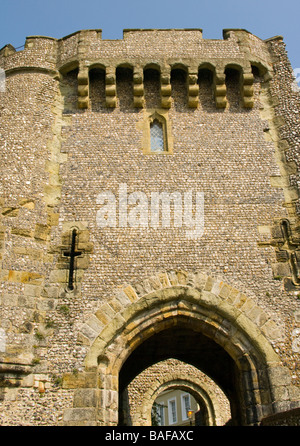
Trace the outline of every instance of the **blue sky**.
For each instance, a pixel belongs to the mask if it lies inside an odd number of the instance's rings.
[[[132,28],[203,28],[203,38],[214,39],[222,39],[222,30],[228,28],[244,28],[261,38],[265,39],[279,35],[283,36],[293,68],[300,67],[300,0],[183,0],[79,0],[1,0],[1,7],[0,48],[9,43],[16,47],[23,45],[27,36],[34,35],[42,35],[59,38],[81,29],[102,29],[104,39],[121,39],[123,35],[123,29]]]

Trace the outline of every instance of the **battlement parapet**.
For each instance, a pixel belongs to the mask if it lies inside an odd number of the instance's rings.
[[[147,68],[154,68],[159,71],[161,80],[162,108],[170,107],[170,74],[172,69],[181,68],[187,73],[188,97],[189,106],[193,108],[197,107],[198,88],[197,83],[199,69],[209,69],[213,74],[214,95],[218,108],[226,108],[226,94],[225,75],[226,69],[236,69],[240,74],[240,88],[245,108],[253,107],[252,88],[253,78],[252,69],[254,65],[267,80],[272,72],[272,59],[269,50],[269,43],[242,29],[223,29],[223,39],[203,39],[202,29],[127,29],[123,31],[123,39],[115,40],[102,40],[102,30],[94,30],[81,30],[60,39],[43,36],[28,36],[23,51],[16,51],[12,45],[7,45],[0,50],[0,67],[8,74],[23,71],[34,71],[47,73],[57,79],[61,78],[74,69],[78,70],[78,108],[89,108],[89,73],[91,69],[100,68],[106,72],[106,102],[108,107],[114,107],[116,103],[115,84],[116,71],[118,67],[129,67],[133,72],[134,94],[134,103],[136,107],[143,107],[143,71]]]
[[[0,50],[0,66],[6,70],[18,67],[33,66],[60,70],[75,60],[80,63],[90,64],[100,62],[107,63],[108,60],[116,59],[137,62],[137,58],[142,60],[151,58],[155,61],[181,59],[186,62],[192,60],[244,59],[248,51],[248,57],[259,58],[266,63],[270,62],[267,41],[262,40],[245,30],[223,30],[223,40],[203,39],[202,29],[125,29],[123,33],[123,39],[115,40],[102,40],[102,30],[81,30],[60,39],[44,36],[27,36],[23,51],[16,51],[12,45],[8,44]]]

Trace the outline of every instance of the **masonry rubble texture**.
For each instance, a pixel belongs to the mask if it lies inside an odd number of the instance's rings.
[[[224,30],[224,40],[204,40],[200,29],[186,30],[125,30],[123,40],[102,40],[100,30],[83,30],[61,39],[39,36],[28,37],[22,52],[8,45],[0,50],[0,67],[6,71],[5,91],[0,93],[1,192],[0,251],[0,321],[1,425],[117,424],[118,386],[115,381],[122,366],[113,371],[112,364],[119,364],[123,342],[130,355],[144,338],[126,338],[134,321],[137,330],[157,307],[168,321],[175,312],[183,319],[183,310],[170,304],[181,291],[184,303],[207,309],[206,320],[216,320],[220,332],[227,331],[226,322],[242,334],[228,333],[228,342],[221,343],[238,364],[235,347],[244,333],[254,344],[243,354],[250,357],[255,348],[266,362],[261,367],[253,360],[258,376],[265,369],[271,378],[270,401],[256,404],[258,416],[245,415],[243,424],[256,424],[264,417],[299,407],[300,403],[299,355],[300,351],[299,212],[299,130],[300,96],[294,85],[293,73],[281,35],[264,41],[244,30]],[[101,206],[96,197],[109,190],[118,198],[120,184],[126,184],[128,194],[139,191],[150,201],[152,192],[204,192],[204,234],[199,238],[187,238],[186,227],[98,227],[97,216]],[[163,124],[167,149],[162,153],[151,153],[149,142],[149,123],[155,112]],[[69,258],[64,253],[70,249],[72,228],[77,230],[76,249],[82,253],[75,259],[74,290],[68,290]],[[152,321],[160,322],[158,313]]]

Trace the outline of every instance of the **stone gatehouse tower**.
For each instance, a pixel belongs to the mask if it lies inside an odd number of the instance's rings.
[[[9,44],[0,50],[0,68],[5,71],[5,88],[0,93],[1,192],[0,233],[0,392],[0,425],[114,425],[131,422],[128,404],[132,387],[156,367],[163,367],[159,384],[148,386],[139,424],[149,421],[150,402],[160,386],[170,385],[190,391],[208,413],[209,424],[215,424],[222,407],[207,381],[212,380],[229,401],[232,425],[258,425],[269,418],[292,419],[300,405],[300,285],[299,128],[300,99],[282,37],[263,40],[242,29],[224,30],[224,40],[205,40],[200,29],[176,30],[125,30],[123,40],[102,40],[100,30],[82,30],[61,39],[39,36],[27,37],[24,49],[18,52]],[[187,366],[187,372],[176,367],[179,363]]]

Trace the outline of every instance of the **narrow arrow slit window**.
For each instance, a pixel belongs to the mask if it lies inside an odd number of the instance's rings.
[[[150,142],[151,152],[161,152],[165,151],[164,134],[163,124],[156,119],[154,119],[154,120],[150,125]]]

